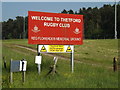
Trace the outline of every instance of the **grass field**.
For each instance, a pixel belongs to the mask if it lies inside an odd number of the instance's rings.
[[[7,62],[7,69],[4,68],[2,63],[2,87],[5,88],[117,88],[118,86],[118,72],[113,72],[112,67],[113,66],[112,63],[113,57],[118,57],[118,40],[109,39],[107,40],[84,40],[84,44],[82,45],[75,45],[75,55],[74,53],[75,60],[74,73],[71,73],[70,68],[70,64],[69,60],[70,56],[69,54],[53,54],[56,55],[61,56],[67,58],[65,59],[58,58],[57,68],[57,72],[59,73],[53,76],[51,75],[45,75],[49,72],[49,68],[53,63],[53,57],[42,54],[43,58],[42,63],[42,71],[40,75],[38,75],[37,70],[37,66],[34,62],[34,59],[37,54],[37,53],[21,48],[15,46],[16,44],[19,45],[23,45],[35,49],[38,47],[35,45],[29,45],[27,44],[27,40],[3,40],[2,52],[2,56],[6,58],[5,59]],[[9,73],[10,67],[10,61],[11,57],[14,60],[20,60],[24,58],[26,59],[28,63],[27,66],[26,77],[26,81],[23,85],[22,82],[22,74],[21,72],[17,72],[13,74],[14,80],[13,84],[10,84],[9,81],[10,71]]]

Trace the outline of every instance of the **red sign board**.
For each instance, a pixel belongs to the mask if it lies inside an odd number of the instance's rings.
[[[83,15],[64,14],[56,13],[47,13],[43,12],[29,11],[28,14],[28,43],[31,44],[39,44],[56,45],[81,45],[83,42]]]

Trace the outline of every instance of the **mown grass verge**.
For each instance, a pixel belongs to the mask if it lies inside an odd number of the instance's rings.
[[[18,44],[23,45],[30,46],[34,48],[36,48],[36,46],[34,45],[28,45],[26,40],[21,41],[17,40],[6,40],[8,41],[3,41],[3,52],[2,50],[3,55],[7,61],[7,69],[4,68],[2,63],[2,70],[3,74],[2,75],[2,87],[5,88],[117,88],[118,86],[118,72],[113,72],[112,69],[106,68],[110,66],[112,67],[112,58],[113,56],[117,56],[117,46],[112,45],[114,44],[117,45],[115,40],[108,40],[104,41],[104,40],[99,41],[95,40],[86,40],[83,46],[75,46],[75,54],[75,59],[84,62],[84,63],[75,62],[74,71],[75,69],[74,73],[71,73],[70,68],[70,63],[68,59],[66,60],[60,59],[59,57],[57,65],[57,72],[59,73],[53,76],[51,75],[45,75],[49,72],[49,68],[53,63],[53,57],[42,55],[43,56],[42,65],[42,71],[40,75],[38,75],[37,70],[37,66],[34,62],[35,55],[37,55],[37,53],[31,52],[31,51],[20,48],[14,46],[14,44]],[[9,74],[10,66],[10,60],[11,58],[15,60],[20,60],[24,58],[26,59],[28,63],[27,66],[26,77],[26,81],[23,85],[22,82],[22,73],[20,72],[14,73],[13,78],[14,76],[14,83],[12,84],[9,83],[9,79],[10,73]],[[113,52],[106,52],[106,58],[108,59],[103,58],[104,53],[102,53],[108,50],[113,50]],[[57,55],[62,55],[69,58],[68,55],[64,54],[59,54]],[[101,42],[105,42],[103,46]],[[93,62],[96,66],[92,65]],[[97,66],[97,63],[98,64],[102,66]],[[85,64],[87,63],[91,63],[91,64]],[[98,49],[98,48],[102,48],[103,49]],[[99,52],[102,54],[98,54]],[[98,51],[99,51],[97,54],[96,53]],[[91,45],[91,47],[88,46]],[[109,47],[106,46],[110,45],[109,46]],[[95,45],[96,42],[96,47]],[[77,56],[78,54],[78,57],[76,57]]]

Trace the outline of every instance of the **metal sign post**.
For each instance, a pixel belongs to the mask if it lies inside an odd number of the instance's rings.
[[[13,72],[11,71],[11,67],[10,70],[10,82],[12,85],[13,81]],[[10,61],[10,64],[12,64],[12,58]]]
[[[40,74],[41,67],[39,63],[38,66],[38,74]],[[42,54],[38,52],[38,56],[40,56]],[[37,46],[38,46],[38,45],[37,44]]]
[[[22,62],[22,81],[25,82],[25,71],[23,70],[24,68],[24,64],[23,60],[25,59],[21,60]]]
[[[38,64],[38,74],[40,74],[41,68],[40,64]]]
[[[38,49],[39,44],[38,46],[37,44],[37,49],[38,53],[37,51],[38,55],[38,56],[35,57],[35,63],[39,65],[37,67],[38,69],[38,74],[40,74],[41,70],[41,62],[42,58],[41,54]]]
[[[70,57],[71,61],[71,70],[73,74],[74,70],[74,52],[71,53],[71,59]]]

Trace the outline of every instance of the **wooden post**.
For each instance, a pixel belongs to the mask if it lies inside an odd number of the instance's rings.
[[[10,82],[12,85],[13,81],[13,72],[11,72],[11,68],[12,60],[11,58],[10,65]]]
[[[53,72],[56,73],[56,66],[58,58],[59,57],[54,57],[54,63],[53,68]]]
[[[7,69],[6,61],[4,57],[3,58],[4,64],[4,68]]]
[[[58,58],[59,57],[54,57],[53,62],[54,60],[54,65],[52,65],[50,66],[50,70],[47,74],[47,75],[52,74],[53,75],[58,72],[56,70],[56,66]]]
[[[115,56],[113,59],[113,70],[114,72],[117,71],[117,60]]]
[[[53,70],[52,71],[54,75],[56,72],[56,65],[53,65]]]
[[[4,60],[4,68],[7,69],[6,60]]]

